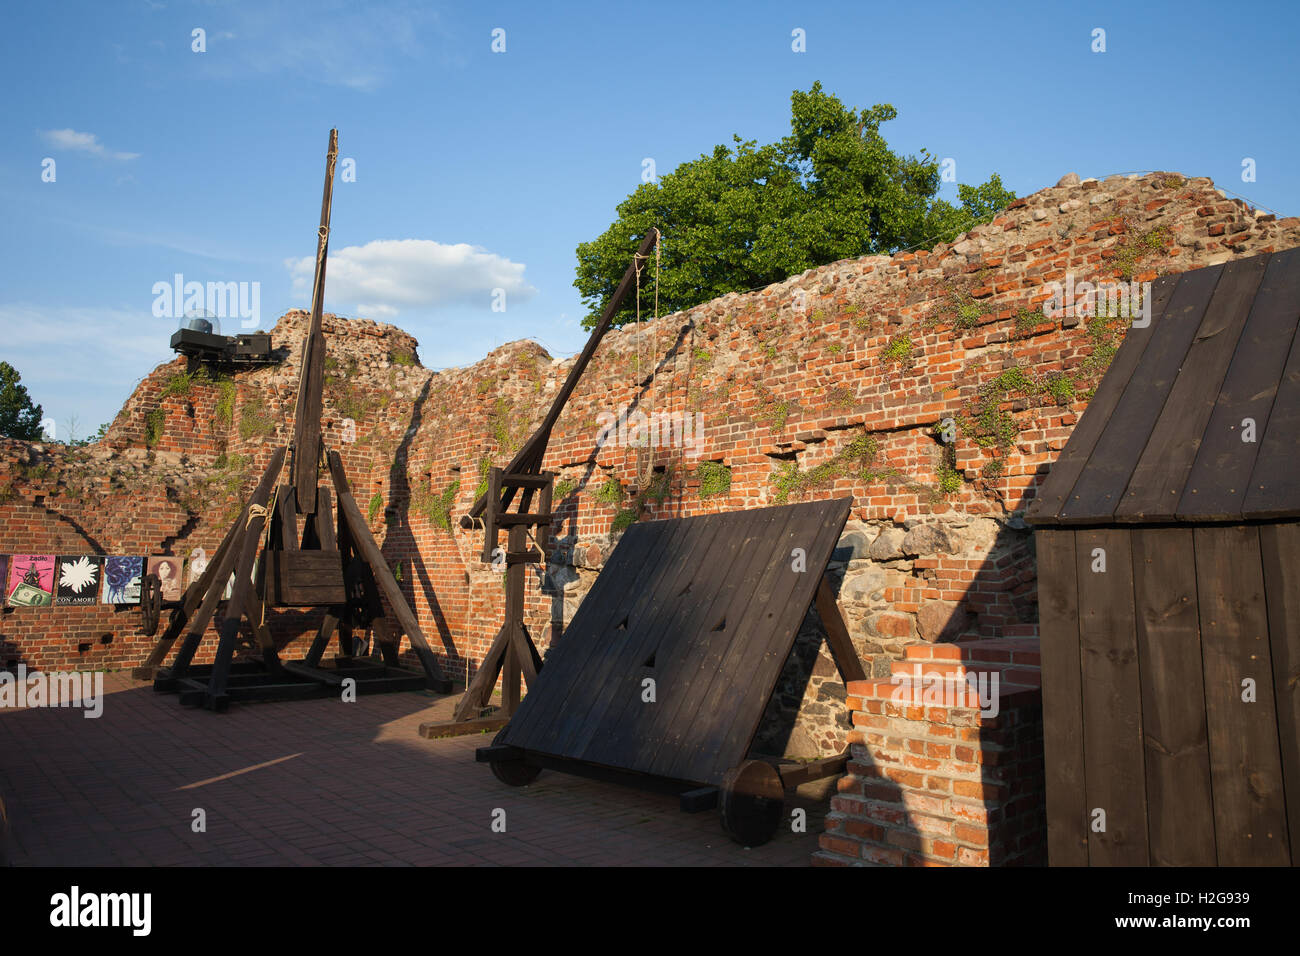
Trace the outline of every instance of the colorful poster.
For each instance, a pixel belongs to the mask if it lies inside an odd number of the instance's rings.
[[[142,575],[144,561],[142,557],[109,556],[105,559],[103,595],[102,599],[104,604],[138,604],[140,600]]]
[[[161,585],[161,597],[164,602],[180,600],[182,595],[182,559],[177,556],[152,556],[148,558],[147,573],[157,575]]]
[[[8,571],[6,591],[8,605],[18,607],[50,606],[53,602],[55,555],[12,555]]]
[[[58,556],[56,579],[57,590],[54,602],[56,606],[77,606],[92,605],[97,604],[103,569],[103,557],[95,555]]]

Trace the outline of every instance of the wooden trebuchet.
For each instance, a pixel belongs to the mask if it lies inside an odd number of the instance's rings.
[[[520,704],[520,677],[530,688],[542,666],[542,660],[524,622],[526,564],[544,562],[549,535],[554,474],[541,471],[551,431],[628,293],[635,288],[637,274],[659,240],[658,229],[652,229],[645,235],[584,347],[543,420],[505,469],[494,468],[489,471],[488,489],[459,521],[462,528],[470,529],[481,519],[484,532],[482,561],[493,563],[500,531],[508,531],[504,557],[507,575],[505,620],[449,722],[422,725],[419,732],[426,737],[448,736],[459,732],[476,732],[483,727],[482,710],[488,707],[498,676],[503,676],[503,706],[488,720],[492,726],[503,726]],[[528,529],[535,529],[536,551],[528,548]],[[539,511],[529,511],[535,495],[539,501]],[[517,511],[509,510],[518,495]]]
[[[182,704],[198,704],[223,712],[233,700],[299,699],[344,693],[428,689],[446,693],[452,690],[351,495],[338,452],[329,452],[328,461],[339,508],[336,527],[330,486],[319,484],[323,442],[321,429],[325,343],[322,314],[338,131],[330,130],[310,321],[303,340],[299,385],[291,444],[275,449],[265,474],[199,581],[188,589],[140,673],[155,676],[155,689],[180,691]],[[323,607],[324,618],[305,660],[283,662],[266,618],[268,608]],[[234,577],[212,665],[194,665],[193,660],[233,572]],[[382,660],[357,657],[351,643],[354,628],[372,629]],[[399,666],[400,634],[408,634],[423,673]],[[235,661],[242,621],[246,620],[257,648],[247,661]],[[186,636],[171,668],[158,669],[183,629]],[[339,633],[339,655],[331,661],[321,661],[333,632]],[[397,621],[384,617],[376,588],[384,593]],[[349,590],[349,582],[372,598],[361,602]],[[280,482],[288,457],[288,478]]]

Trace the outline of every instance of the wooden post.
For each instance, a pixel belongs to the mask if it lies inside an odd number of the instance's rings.
[[[201,604],[193,618],[189,621],[185,639],[169,674],[172,680],[185,677],[209,621],[224,592],[225,585],[235,567],[246,541],[250,514],[254,502],[261,501],[264,506],[280,473],[288,449],[282,447],[276,449],[252,497],[232,529],[233,535],[220,561],[208,567],[212,574]]]
[[[340,456],[332,450],[327,456],[340,511],[346,522],[354,545],[359,546],[361,554],[369,565],[394,614],[411,642],[412,646],[424,669],[429,687],[441,693],[450,693],[451,681],[445,678],[416,618],[395,580],[355,501],[350,493]]]
[[[267,506],[270,496],[271,482],[263,480],[250,499],[245,527],[234,570],[235,578],[227,615],[222,622],[219,641],[204,702],[209,709],[223,711],[228,703],[225,690],[242,615],[248,606],[252,589],[251,575],[261,538],[261,532],[269,516]],[[286,450],[280,448],[273,460],[277,470]],[[267,663],[273,671],[279,659]]]
[[[310,326],[303,353],[294,429],[293,483],[297,493],[297,505],[301,514],[315,514],[319,461],[321,453],[321,410],[323,390],[325,343],[322,327],[323,300],[332,202],[332,190],[337,151],[337,129],[331,129],[330,134],[320,221]]]

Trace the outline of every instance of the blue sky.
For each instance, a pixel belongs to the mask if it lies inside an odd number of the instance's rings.
[[[155,282],[259,282],[262,328],[290,308],[307,306],[328,129],[339,127],[341,157],[355,160],[356,182],[336,184],[326,310],[392,321],[417,336],[424,365],[466,365],[507,340],[534,338],[558,356],[581,349],[583,307],[573,284],[576,245],[602,233],[652,157],[661,174],[738,134],[769,143],[788,131],[790,93],[818,81],[852,107],[891,102],[901,115],[882,129],[893,149],[954,158],[958,182],[979,183],[996,171],[1020,196],[1052,184],[1067,171],[1087,176],[1161,168],[1202,176],[1282,215],[1300,213],[1295,112],[1297,4],[1049,4],[686,3],[610,4],[244,3],[110,0],[9,5],[0,37],[0,200],[6,225],[0,233],[0,349],[64,437],[73,415],[82,436],[113,417],[135,383],[171,355],[167,342],[177,320],[153,315]],[[493,288],[507,288],[505,313],[491,310]],[[806,31],[806,53],[791,50],[794,29]],[[505,53],[490,49],[495,28],[505,30]],[[1255,160],[1256,182],[1241,181],[1246,157]],[[194,29],[205,30],[206,52],[192,51]],[[1106,52],[1092,52],[1096,28],[1105,30]],[[55,160],[55,181],[41,181],[45,158]]]

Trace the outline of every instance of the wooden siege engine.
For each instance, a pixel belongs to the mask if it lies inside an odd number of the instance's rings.
[[[310,321],[304,341],[292,443],[274,450],[259,483],[199,579],[189,586],[144,665],[134,670],[137,677],[154,680],[155,691],[179,692],[182,703],[224,712],[231,700],[266,700],[332,696],[353,685],[358,693],[429,688],[446,694],[452,689],[354,500],[338,452],[325,450],[321,425],[326,345],[322,317],[334,171],[337,154],[337,130],[330,130]],[[282,661],[266,621],[267,608],[323,608],[326,612],[311,647],[302,661]],[[211,666],[192,663],[233,574],[233,586],[220,619],[218,644]],[[247,620],[257,645],[257,654],[249,661],[234,662],[242,620]],[[354,631],[370,631],[380,659],[355,657]],[[401,667],[398,658],[401,634],[408,636],[422,670]],[[161,667],[173,644],[185,634],[171,667]],[[333,660],[322,660],[336,633],[339,653]],[[384,615],[381,592],[393,616]]]
[[[506,595],[505,620],[456,709],[453,721],[421,725],[422,736],[437,737],[501,728],[520,704],[520,677],[531,689],[543,664],[524,620],[527,565],[543,563],[549,541],[554,473],[541,471],[550,436],[567,402],[630,291],[635,288],[639,272],[660,240],[657,228],[646,234],[541,424],[505,468],[491,468],[486,491],[460,520],[461,528],[483,527],[482,561],[506,568]],[[486,715],[498,677],[503,677],[502,706],[494,712]],[[507,533],[504,550],[499,545],[500,533]],[[530,533],[536,547],[529,547]]]

